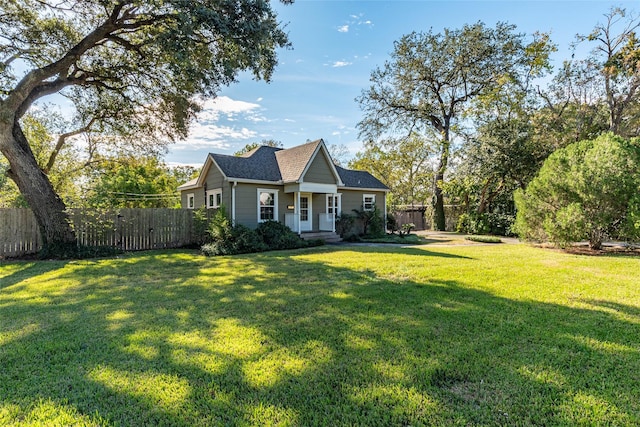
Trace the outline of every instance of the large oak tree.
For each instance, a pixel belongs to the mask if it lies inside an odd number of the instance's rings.
[[[434,130],[439,134],[437,159],[434,177],[434,228],[441,230],[445,228],[443,183],[449,160],[453,131],[473,105],[475,99],[514,79],[518,79],[520,75],[545,64],[549,51],[547,39],[535,39],[528,44],[523,34],[516,33],[514,26],[500,22],[492,29],[482,23],[464,26],[460,29],[445,29],[443,33],[435,33],[431,30],[425,33],[414,32],[404,36],[395,43],[390,62],[372,72],[370,88],[364,91],[358,99],[365,116],[359,124],[361,136],[372,143],[385,135],[401,134],[408,135],[415,131]]]
[[[240,71],[251,71],[255,78],[268,80],[277,62],[276,49],[288,45],[288,40],[268,1],[258,0],[54,0],[0,0],[0,151],[9,162],[8,176],[15,182],[37,218],[45,245],[66,245],[75,243],[75,236],[69,224],[64,204],[53,188],[45,172],[39,167],[22,127],[21,119],[39,99],[60,92],[69,98],[81,116],[104,118],[106,127],[116,130],[131,125],[137,130],[171,139],[186,136],[189,122],[199,110],[195,95],[215,96],[220,87],[234,81]]]

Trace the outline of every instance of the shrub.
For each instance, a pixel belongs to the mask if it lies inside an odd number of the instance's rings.
[[[489,236],[479,236],[475,235],[477,236],[467,236],[465,239],[470,241],[484,243],[502,243],[502,241],[499,237]]]
[[[212,242],[206,244],[201,247],[202,252],[207,256],[220,255],[228,255],[258,252],[269,250],[292,249],[324,244],[322,240],[309,242],[303,240],[288,227],[278,222],[272,221],[262,222],[255,231],[243,225],[233,225],[223,209],[219,209],[214,216],[209,227],[209,233]]]
[[[259,224],[256,230],[257,234],[270,250],[293,249],[307,246],[306,242],[303,240],[287,226],[277,221],[267,221]]]
[[[356,234],[353,229],[355,224],[356,218],[355,216],[346,213],[342,213],[336,217],[336,221],[335,225],[336,229],[336,233],[340,235],[343,238]]]
[[[511,214],[495,213],[488,213],[478,214],[476,212],[461,214],[455,227],[457,232],[479,235],[486,234],[509,236],[513,235],[513,225],[515,221],[515,216]]]
[[[365,210],[362,207],[360,210],[354,209],[352,210],[356,213],[356,217],[361,221],[363,229],[364,236],[377,237],[381,236],[385,234],[384,227],[384,222],[382,214],[376,205],[374,204],[372,210]]]
[[[640,147],[637,140],[628,141],[612,134],[605,134],[596,139],[577,142],[555,152],[546,160],[538,174],[529,184],[524,192],[519,190],[515,195],[517,210],[516,230],[523,238],[539,241],[550,241],[563,246],[582,240],[588,240],[591,249],[600,249],[604,238],[631,240],[640,238],[640,196],[637,191],[640,186]]]
[[[395,217],[396,216],[391,213],[387,213],[386,224],[387,230],[391,232],[393,234],[398,231],[399,231],[399,229],[397,221]]]

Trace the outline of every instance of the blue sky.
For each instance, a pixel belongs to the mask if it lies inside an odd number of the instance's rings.
[[[328,144],[344,144],[352,155],[363,148],[355,127],[363,116],[355,99],[368,85],[371,71],[388,60],[393,49],[393,42],[411,31],[440,31],[444,28],[458,28],[467,23],[482,21],[491,26],[501,21],[517,25],[517,31],[530,34],[536,31],[550,32],[552,40],[558,45],[558,51],[554,56],[554,66],[571,56],[570,45],[576,34],[587,34],[613,6],[622,6],[630,10],[640,11],[640,1],[634,1],[442,1],[417,0],[409,1],[380,1],[298,0],[292,5],[273,4],[289,35],[293,49],[279,51],[279,64],[270,83],[252,80],[250,75],[241,75],[238,83],[223,89],[216,100],[207,100],[202,115],[192,128],[189,139],[173,145],[165,159],[168,164],[202,165],[208,152],[231,154],[249,143],[269,139],[281,141],[287,148],[322,137]]]

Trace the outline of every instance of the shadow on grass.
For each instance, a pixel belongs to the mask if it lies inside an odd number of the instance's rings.
[[[414,248],[349,248],[345,251],[326,249],[204,259],[191,253],[139,254],[119,260],[59,264],[58,287],[46,287],[27,300],[17,293],[42,271],[25,269],[0,293],[0,365],[0,415],[18,424],[46,402],[58,412],[69,410],[82,424],[150,425],[321,424],[344,425],[499,424],[631,424],[639,420],[640,339],[637,308],[595,300],[593,310],[501,298],[452,280],[415,280],[381,277],[375,266],[358,268],[335,267],[335,257],[346,256],[383,260],[392,265],[408,255],[419,260],[452,255]],[[637,321],[626,321],[596,306],[625,311]]]

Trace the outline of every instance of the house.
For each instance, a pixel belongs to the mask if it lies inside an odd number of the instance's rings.
[[[196,209],[203,206],[213,210],[224,204],[234,223],[254,228],[261,222],[271,220],[282,222],[298,233],[313,232],[335,232],[336,216],[343,212],[352,214],[353,209],[372,210],[376,204],[386,217],[386,196],[389,189],[368,172],[345,169],[334,164],[324,142],[320,139],[287,149],[264,146],[259,147],[241,156],[234,156],[211,153],[207,156],[199,177],[180,186],[182,208]]]

